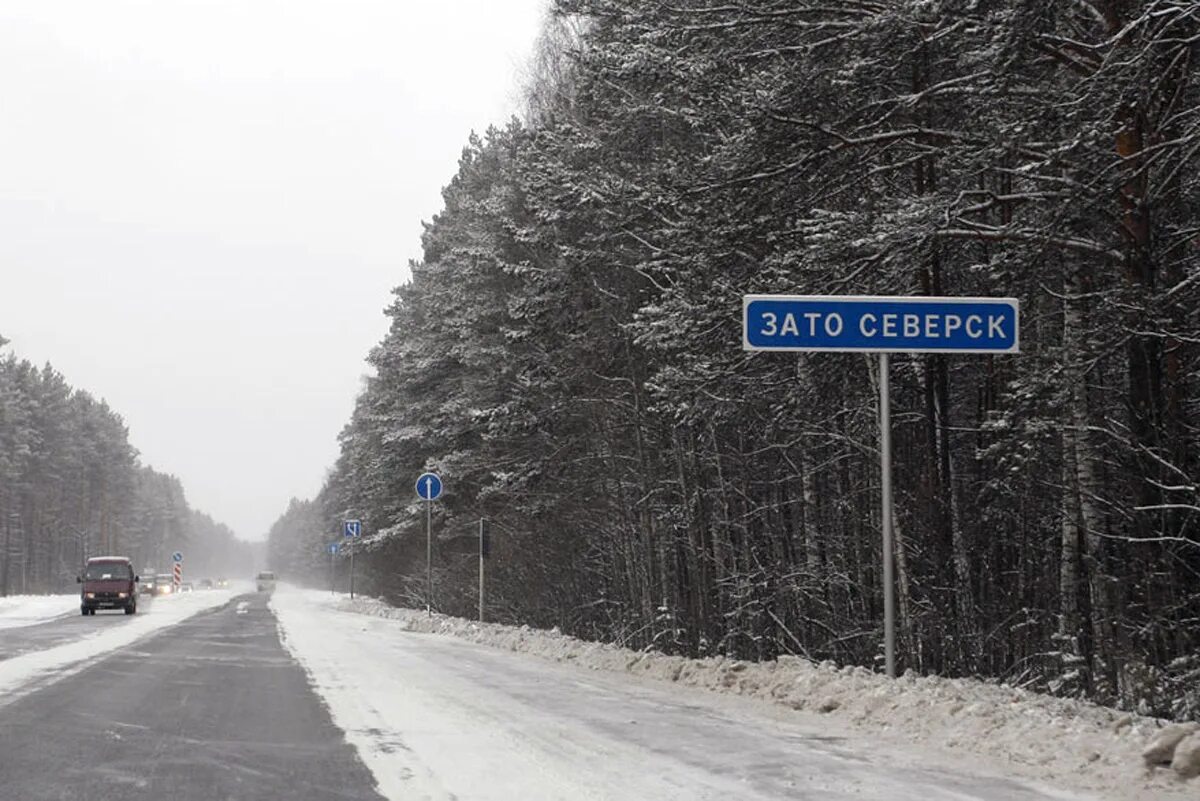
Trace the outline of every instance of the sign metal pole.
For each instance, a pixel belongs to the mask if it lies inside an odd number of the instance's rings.
[[[881,513],[885,646],[886,673],[890,678],[895,678],[895,605],[894,582],[893,514],[890,403],[889,353],[879,353],[879,392],[881,479]]]
[[[354,583],[355,574],[354,571],[354,558],[355,550],[353,540],[351,540],[350,545],[350,598],[353,599],[355,590]]]
[[[479,623],[484,622],[485,586],[485,528],[486,522],[484,518],[481,518],[479,528]]]
[[[427,520],[427,614],[430,618],[432,614],[432,599],[433,593],[432,570],[432,549],[431,526],[431,518],[432,500],[426,500]]]

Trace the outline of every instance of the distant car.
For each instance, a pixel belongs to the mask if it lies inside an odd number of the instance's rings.
[[[155,571],[152,569],[146,569],[141,574],[147,577],[145,581],[139,581],[137,591],[140,596],[147,596],[152,597],[156,594]]]
[[[275,573],[268,571],[264,571],[257,574],[256,579],[256,587],[258,592],[270,592],[275,589],[276,581]]]
[[[228,579],[224,578],[218,578],[216,582],[216,587],[220,589],[225,589],[229,588],[229,583]]]
[[[204,590],[210,590],[214,588],[214,584],[212,580],[207,578],[203,578],[198,583],[199,589]]]
[[[174,583],[173,574],[159,574],[154,577],[154,595],[167,595],[173,593]]]
[[[94,615],[98,609],[123,609],[128,616],[137,612],[137,597],[136,586],[138,579],[128,558],[116,556],[94,557],[87,561],[84,571],[78,578],[80,585],[81,614],[85,616]]]
[[[194,591],[194,585],[190,582],[183,582],[180,586],[180,593],[190,593]]]

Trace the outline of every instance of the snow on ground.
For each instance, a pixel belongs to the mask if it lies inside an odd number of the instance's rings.
[[[217,590],[160,597],[149,603],[140,603],[137,615],[128,618],[121,613],[115,615],[120,621],[110,621],[114,614],[101,612],[95,617],[83,618],[80,625],[89,624],[95,627],[81,638],[74,641],[0,661],[0,706],[43,686],[82,670],[94,659],[182,621],[200,612],[227,603],[232,595],[230,590]],[[78,596],[72,596],[75,613],[78,617]]]
[[[78,593],[62,595],[27,595],[11,596],[0,598],[0,629],[22,627],[44,622],[71,612],[78,613],[80,598]]]
[[[577,640],[557,632],[478,622],[393,607],[374,599],[338,597],[337,609],[393,620],[408,631],[448,635],[495,648],[521,652],[595,671],[610,671],[769,702],[796,711],[790,719],[816,726],[841,725],[858,738],[866,734],[896,744],[906,743],[973,760],[1009,774],[1118,799],[1144,801],[1200,798],[1200,779],[1183,783],[1167,768],[1147,773],[1140,752],[1165,721],[1128,714],[1077,700],[1057,698],[977,680],[906,676],[893,680],[859,667],[842,668],[789,657],[761,664],[718,658],[695,660]]]
[[[637,680],[605,669],[653,676],[640,654],[571,641],[554,634],[500,626],[477,628],[468,622],[391,609],[379,603],[281,587],[270,600],[286,647],[306,669],[315,687],[388,798],[476,801],[563,799],[654,799],[660,801],[803,799],[878,801],[1038,801],[1095,798],[1034,786],[980,767],[978,759],[946,759],[926,749],[903,746],[879,748],[875,738],[833,724],[837,716],[805,715],[779,707],[682,686],[687,665],[680,660],[661,673],[676,683]],[[754,678],[754,669],[728,664],[716,685],[729,687]],[[413,633],[424,628],[479,635],[480,644]],[[537,643],[531,650],[549,658],[596,668],[592,673],[510,652]]]

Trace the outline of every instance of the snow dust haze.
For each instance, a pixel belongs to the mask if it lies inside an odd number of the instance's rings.
[[[103,397],[124,417],[145,462],[181,478],[191,503],[249,538],[260,538],[291,497],[313,495],[337,453],[337,439],[367,368],[362,359],[387,329],[382,310],[420,252],[420,223],[441,210],[440,187],[451,178],[467,135],[518,112],[520,79],[544,14],[544,0],[440,0],[433,2],[294,0],[184,1],[9,0],[0,7],[0,96],[5,99],[0,148],[0,328],[18,356],[52,364],[75,386]]]

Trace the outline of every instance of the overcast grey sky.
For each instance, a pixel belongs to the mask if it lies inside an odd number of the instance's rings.
[[[385,332],[390,290],[407,279],[407,260],[419,256],[420,223],[441,209],[440,189],[452,176],[467,135],[518,112],[520,76],[540,26],[546,0],[0,0],[0,330],[19,356],[53,363],[72,384],[105,398],[125,419],[146,464],[181,477],[191,503],[252,539],[260,539],[291,496],[312,496],[338,453],[336,435],[349,416],[366,367],[363,357]]]

